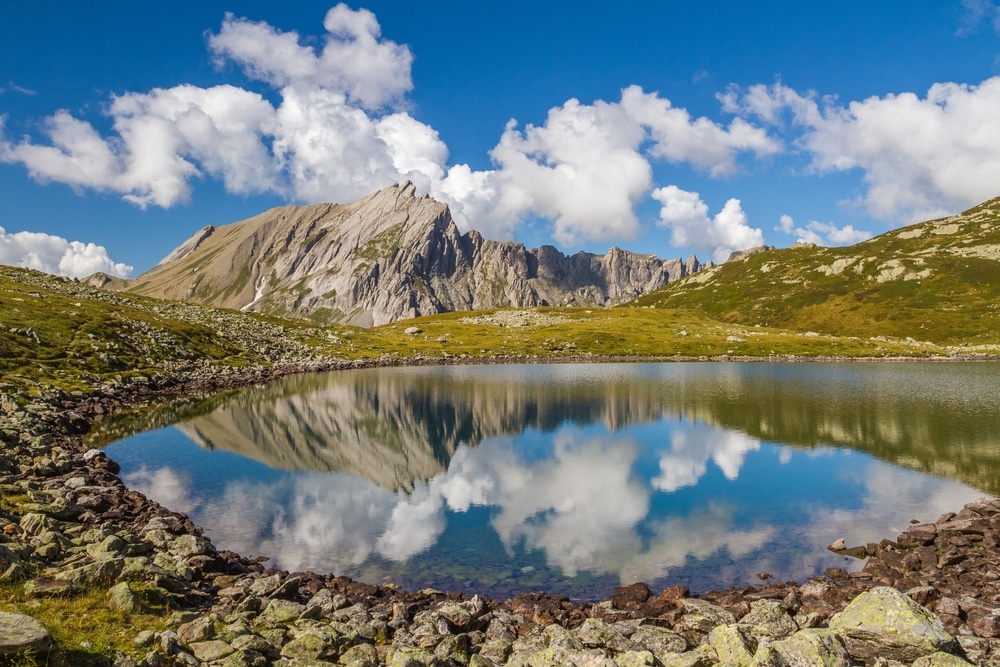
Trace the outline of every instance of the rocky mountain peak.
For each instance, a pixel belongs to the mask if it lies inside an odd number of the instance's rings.
[[[319,321],[371,326],[421,315],[449,311],[513,306],[566,305],[604,306],[628,300],[702,268],[697,258],[665,260],[612,247],[605,256],[581,252],[568,257],[551,245],[529,250],[519,243],[491,241],[474,230],[461,234],[447,206],[426,195],[418,195],[412,182],[389,186],[352,203],[279,207],[238,223],[202,228],[148,272],[128,283],[124,289],[142,294],[286,316],[303,316]]]

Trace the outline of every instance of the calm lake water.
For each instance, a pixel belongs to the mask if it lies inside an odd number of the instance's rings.
[[[291,570],[328,571],[375,583],[390,581],[411,589],[468,590],[502,598],[527,590],[549,590],[584,599],[599,599],[621,584],[644,580],[654,589],[684,583],[696,591],[759,582],[758,572],[797,582],[833,566],[858,569],[862,562],[831,554],[825,546],[843,536],[850,546],[897,536],[914,518],[924,523],[1000,487],[1000,366],[993,364],[877,364],[667,363],[625,364],[461,366],[361,370],[294,377],[167,412],[187,418],[171,426],[135,435],[106,447],[127,484],[172,509],[188,513],[217,546],[249,556],[268,555],[269,565]]]

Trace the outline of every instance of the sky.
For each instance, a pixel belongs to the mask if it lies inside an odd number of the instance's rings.
[[[1000,194],[1000,3],[996,0],[896,0],[830,3],[646,2],[372,2],[356,4],[203,0],[197,3],[57,2],[0,4],[0,262],[76,277],[100,271],[125,277],[142,274],[204,225],[230,224],[278,205],[352,201],[406,179],[449,206],[458,225],[496,239],[602,253],[612,246],[660,256],[724,260],[733,251],[766,243],[783,248],[801,240],[829,246],[852,244],[906,224],[956,213]]]

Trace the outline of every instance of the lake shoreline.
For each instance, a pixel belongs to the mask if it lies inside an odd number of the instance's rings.
[[[214,549],[188,517],[163,507],[123,485],[115,463],[84,444],[83,436],[95,422],[116,411],[195,393],[216,392],[259,384],[297,373],[394,366],[518,363],[589,363],[663,361],[828,362],[914,362],[997,361],[997,356],[976,354],[934,358],[767,357],[493,357],[486,359],[381,359],[363,362],[331,360],[232,370],[201,370],[105,386],[89,396],[60,392],[22,407],[10,400],[0,401],[0,435],[5,443],[2,489],[27,491],[31,511],[5,513],[13,526],[5,549],[25,552],[21,568],[9,580],[62,582],[59,560],[37,556],[27,515],[48,517],[49,529],[64,524],[83,526],[82,533],[110,524],[165,562],[168,557],[184,566],[167,598],[174,607],[190,607],[183,624],[212,612],[234,611],[256,597],[262,614],[275,599],[309,608],[308,602],[325,590],[342,602],[369,608],[401,605],[404,622],[390,634],[403,646],[421,612],[438,613],[448,604],[473,608],[470,628],[487,616],[506,619],[507,630],[494,640],[509,643],[508,657],[538,646],[516,642],[535,636],[550,624],[572,630],[600,621],[631,641],[627,628],[648,625],[676,632],[687,644],[682,654],[696,654],[714,628],[732,624],[722,614],[707,624],[694,625],[694,598],[709,603],[733,616],[733,622],[762,607],[761,601],[779,601],[798,630],[823,627],[861,593],[880,585],[911,591],[910,598],[935,611],[949,633],[962,639],[947,650],[981,660],[1000,653],[1000,587],[993,578],[968,576],[977,567],[996,572],[1000,563],[1000,505],[982,500],[932,524],[913,527],[897,539],[851,548],[851,554],[869,559],[860,573],[833,570],[802,583],[773,582],[763,572],[761,585],[701,593],[695,598],[681,586],[654,593],[643,584],[619,587],[613,596],[596,603],[577,603],[557,594],[524,594],[503,602],[433,591],[412,592],[360,583],[321,573],[291,573],[268,570],[265,562]],[[451,637],[466,626],[452,620],[446,623]],[[278,584],[264,595],[252,592],[270,587],[257,585],[265,580]],[[371,645],[387,655],[387,647],[374,640]],[[192,650],[189,641],[177,650]],[[180,541],[195,547],[178,549]],[[440,632],[435,651],[446,635]]]

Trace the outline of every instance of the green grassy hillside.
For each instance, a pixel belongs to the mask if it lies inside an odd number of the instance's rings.
[[[286,319],[127,295],[29,270],[0,266],[0,391],[59,389],[70,391],[126,381],[133,376],[153,377],[188,371],[326,360],[441,358],[506,358],[618,356],[622,357],[820,355],[864,356],[921,355],[940,352],[918,344],[853,337],[824,336],[719,322],[696,309],[603,309],[563,308],[509,309],[436,315],[370,329]]]
[[[850,247],[824,248],[801,244],[782,250],[773,250],[722,265],[659,289],[628,305],[635,307],[690,308],[723,322],[865,338],[884,337],[995,352],[1000,336],[1000,197],[953,217],[926,222],[896,230]]]

